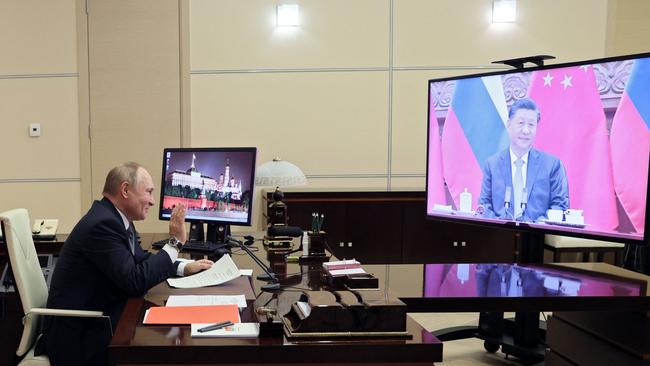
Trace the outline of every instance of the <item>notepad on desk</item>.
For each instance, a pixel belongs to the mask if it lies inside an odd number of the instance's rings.
[[[184,324],[207,323],[216,323],[226,321],[230,321],[234,323],[240,323],[240,317],[237,304],[229,304],[227,305],[191,306],[175,306],[153,307],[147,310],[144,317],[143,324],[149,325],[164,324]]]
[[[194,337],[259,337],[259,323],[236,323],[230,326],[210,331],[200,332],[197,330],[212,324],[210,323],[201,323],[197,324],[191,324],[191,336]]]
[[[328,262],[323,262],[322,266],[325,270],[329,271],[336,270],[356,268],[360,268],[361,266],[360,262],[356,260],[352,259],[353,260],[344,260]]]
[[[343,261],[323,262],[323,268],[325,269],[326,273],[333,277],[352,275],[366,274],[365,270],[361,266],[360,262],[353,260],[341,260]]]

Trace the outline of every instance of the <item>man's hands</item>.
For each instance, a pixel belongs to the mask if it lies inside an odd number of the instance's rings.
[[[185,243],[187,239],[186,229],[184,220],[186,211],[185,206],[181,204],[179,204],[172,210],[169,227],[169,234],[179,240],[180,242]],[[212,267],[213,263],[212,261],[205,259],[200,259],[186,264],[183,270],[184,277],[185,276],[191,275],[210,268]]]
[[[205,259],[200,259],[186,264],[183,271],[185,276],[191,275],[210,268],[212,267],[213,263],[212,261]]]
[[[187,237],[184,219],[185,219],[185,208],[183,204],[179,204],[173,208],[171,215],[169,226],[169,235],[178,239],[182,243],[186,242]]]

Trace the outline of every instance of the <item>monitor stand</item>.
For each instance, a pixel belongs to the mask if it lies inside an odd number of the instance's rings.
[[[512,355],[527,363],[535,363],[544,362],[545,348],[544,342],[546,333],[546,324],[539,320],[540,312],[515,312],[515,319],[504,319],[504,312],[494,311],[480,312],[478,326],[460,326],[436,330],[431,333],[443,342],[476,337],[484,341],[484,349],[492,354],[500,349],[507,355]],[[517,263],[528,264],[543,263],[544,232],[531,232],[519,231],[515,233],[518,243],[519,253]]]
[[[226,239],[230,234],[230,225],[226,224],[214,223],[207,223],[207,237],[204,227],[204,222],[193,222],[190,227],[189,238],[190,241],[197,241],[202,242],[206,241],[220,243],[226,243]]]

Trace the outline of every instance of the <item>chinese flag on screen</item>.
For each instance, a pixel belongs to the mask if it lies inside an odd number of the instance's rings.
[[[614,230],[618,225],[618,220],[609,149],[609,142],[605,116],[597,87],[595,75],[591,65],[578,66],[533,72],[528,96],[538,104],[541,114],[534,146],[538,149],[556,155],[563,163],[568,176],[570,208],[584,209],[585,222],[591,229],[609,231]]]

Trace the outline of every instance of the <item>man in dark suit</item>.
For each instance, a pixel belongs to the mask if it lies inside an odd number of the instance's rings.
[[[133,222],[145,219],[150,208],[154,203],[154,186],[150,174],[137,163],[129,162],[113,168],[107,176],[103,191],[104,199],[94,202],[87,214],[77,223],[64,244],[53,272],[47,307],[54,308],[101,311],[110,318],[110,324],[114,330],[128,297],[141,297],[152,287],[174,275],[189,275],[211,267],[212,261],[202,260],[184,264],[176,260],[182,244],[186,239],[184,220],[186,210],[181,204],[172,211],[169,228],[170,240],[157,254],[145,253],[137,242],[137,235]],[[44,335],[46,351],[53,365],[105,365],[107,361],[107,347],[111,337],[111,330],[106,319],[74,318],[55,317],[46,320]]]
[[[489,158],[483,167],[483,179],[479,203],[483,208],[483,217],[533,222],[545,219],[548,209],[566,210],[569,206],[568,183],[565,170],[560,160],[553,155],[531,148],[534,142],[540,117],[540,112],[535,102],[530,99],[524,98],[514,103],[510,108],[507,126],[510,142],[509,148]]]

